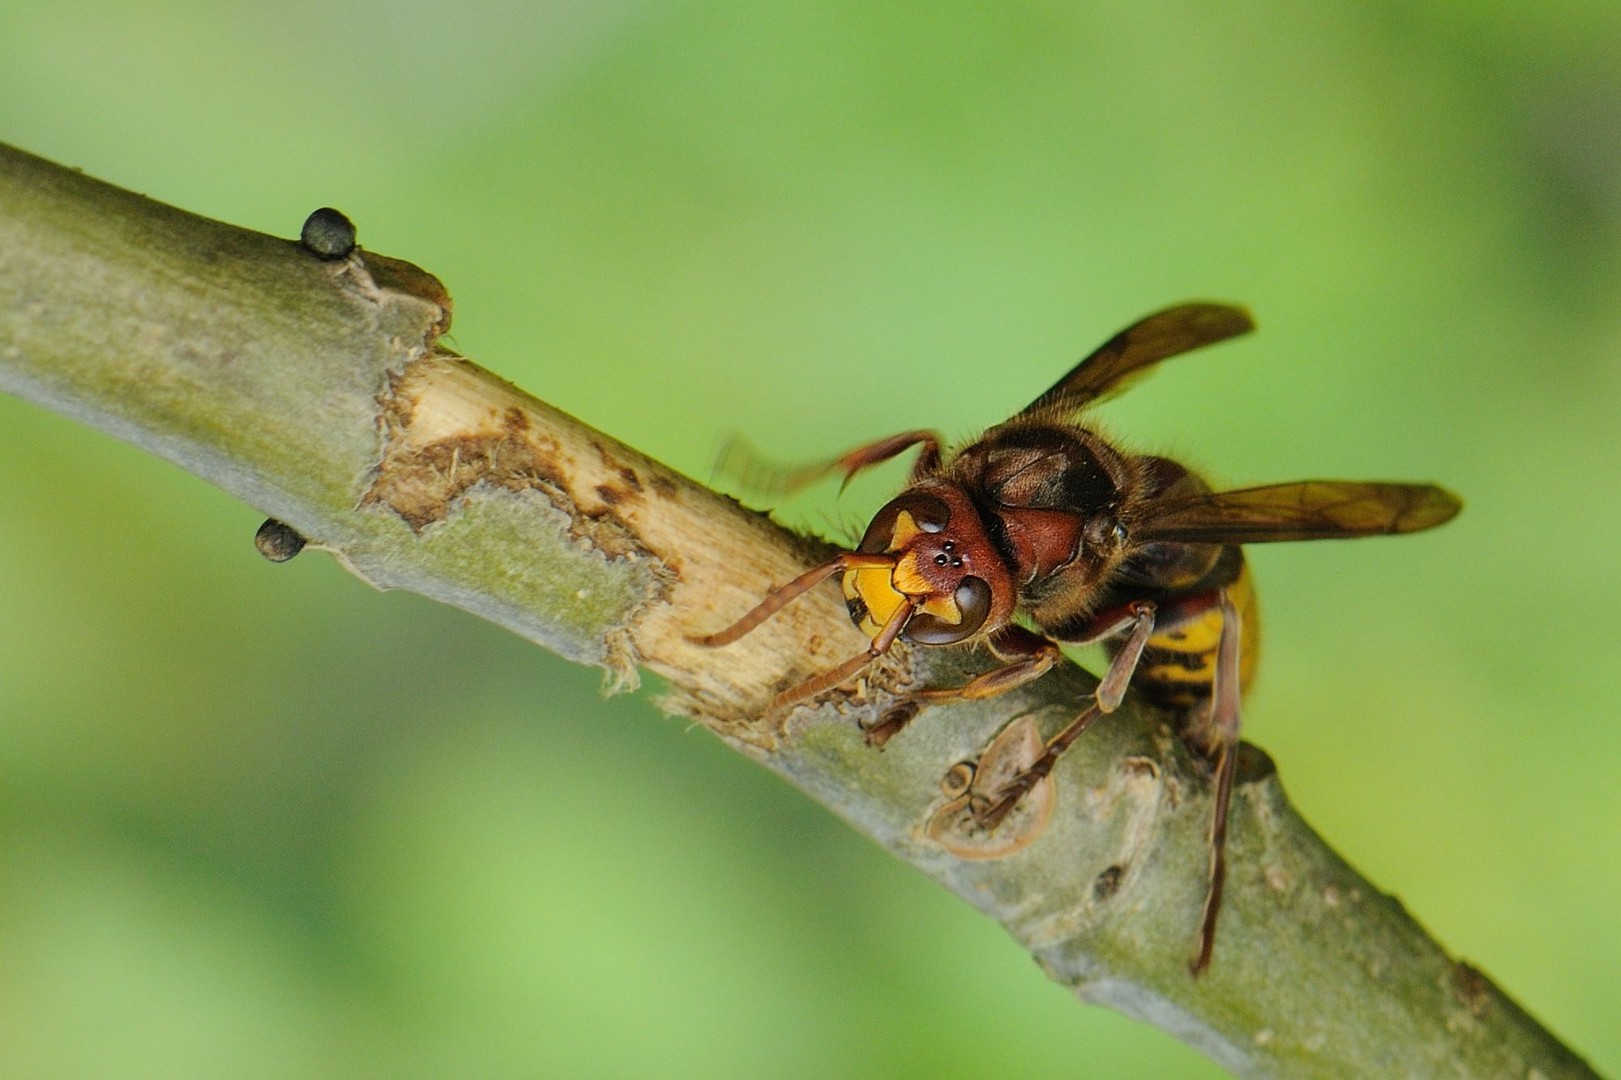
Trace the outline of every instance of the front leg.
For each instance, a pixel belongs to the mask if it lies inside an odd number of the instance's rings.
[[[1125,640],[1115,653],[1094,694],[1094,702],[1048,741],[1046,751],[1023,772],[1011,780],[996,798],[988,800],[976,812],[985,827],[993,828],[1008,815],[1023,796],[1050,773],[1061,756],[1099,716],[1115,711],[1121,703],[1146,646],[1159,625],[1159,608],[1154,602],[1139,599],[1096,613],[1071,640],[1083,645],[1125,635]]]
[[[1095,700],[1100,712],[1109,713],[1118,709],[1147,644],[1158,626],[1158,606],[1152,601],[1139,599],[1096,613],[1075,638],[1065,638],[1075,644],[1091,644],[1126,634],[1125,641],[1115,653],[1095,692]]]
[[[914,481],[937,470],[941,459],[941,441],[937,432],[915,429],[856,448],[833,460],[799,467],[779,465],[764,459],[745,441],[735,435],[724,443],[717,458],[715,470],[718,475],[732,479],[748,490],[761,496],[780,497],[794,493],[834,473],[843,473],[841,491],[860,471],[887,461],[915,446],[921,449],[910,473]]]
[[[907,692],[875,722],[864,729],[867,744],[880,748],[903,729],[926,704],[939,704],[957,700],[980,700],[1006,693],[1038,678],[1052,668],[1062,656],[1058,646],[1052,641],[1021,626],[1008,625],[992,634],[985,642],[995,657],[1005,662],[1002,666],[980,674],[961,687],[929,689]]]

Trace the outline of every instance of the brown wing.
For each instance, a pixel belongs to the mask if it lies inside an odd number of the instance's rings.
[[[1189,303],[1168,308],[1143,319],[1115,335],[1086,358],[1020,414],[1055,408],[1071,414],[1091,403],[1123,390],[1159,361],[1246,333],[1255,328],[1250,314],[1241,307],[1216,303]]]
[[[1305,481],[1180,498],[1160,503],[1131,530],[1134,538],[1145,542],[1164,541],[1231,544],[1337,538],[1416,532],[1446,523],[1461,510],[1461,500],[1438,485],[1335,481]]]

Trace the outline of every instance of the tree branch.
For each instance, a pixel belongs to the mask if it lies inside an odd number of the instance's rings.
[[[707,650],[687,639],[719,628],[823,552],[441,348],[451,303],[438,281],[411,265],[345,247],[342,227],[294,243],[207,221],[0,146],[0,387],[121,437],[200,475],[278,519],[380,588],[407,588],[469,610],[631,686],[641,665],[669,680],[665,707],[701,722],[737,748],[787,777],[887,848],[1004,924],[1050,974],[1082,996],[1160,1026],[1242,1076],[1578,1077],[1595,1074],[1475,969],[1451,959],[1397,903],[1358,876],[1293,812],[1266,757],[1247,747],[1233,803],[1229,887],[1213,968],[1197,981],[1186,972],[1205,884],[1209,778],[1155,715],[1128,706],[1087,734],[1019,813],[988,839],[956,817],[950,767],[988,748],[1026,753],[1031,723],[1051,734],[1090,694],[1091,678],[1068,665],[1004,698],[932,708],[880,753],[865,745],[857,723],[880,715],[892,686],[960,680],[976,659],[971,653],[902,650],[861,685],[783,714],[766,711],[772,692],[864,649],[833,588],[821,588],[733,646]]]

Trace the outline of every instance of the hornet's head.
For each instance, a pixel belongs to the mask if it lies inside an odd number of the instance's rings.
[[[899,637],[923,645],[955,644],[998,629],[1011,619],[1016,601],[1016,588],[1007,562],[991,542],[979,512],[961,486],[933,480],[908,489],[885,505],[874,517],[856,551],[861,554],[893,556],[892,564],[849,569],[843,575],[843,590],[852,619],[873,640],[904,604],[912,609]]]

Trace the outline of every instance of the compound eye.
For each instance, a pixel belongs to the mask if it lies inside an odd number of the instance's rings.
[[[962,615],[962,625],[969,634],[977,632],[987,619],[992,606],[992,590],[987,580],[974,576],[967,576],[959,585],[953,596]]]
[[[960,622],[950,623],[925,613],[917,613],[907,624],[904,636],[913,642],[926,645],[943,645],[961,642],[974,635],[985,623],[992,605],[992,592],[988,582],[974,575],[963,578],[952,596],[960,614]]]
[[[909,491],[901,494],[881,508],[870,523],[857,549],[860,553],[881,553],[898,550],[905,545],[909,537],[896,535],[902,513],[908,517],[915,528],[928,533],[938,533],[946,527],[950,518],[950,509],[944,500],[925,492]]]

